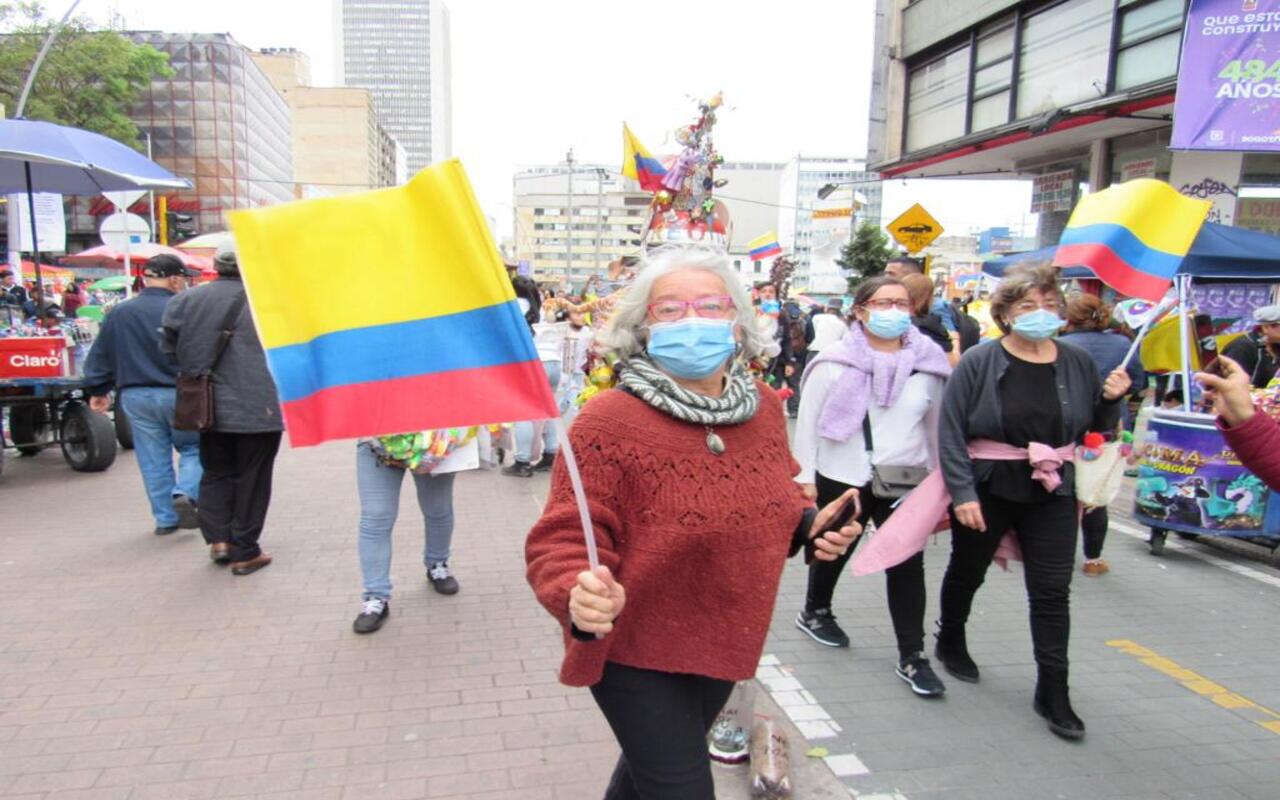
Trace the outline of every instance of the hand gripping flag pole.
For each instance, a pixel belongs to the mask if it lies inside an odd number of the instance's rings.
[[[582,524],[589,566],[593,572],[599,565],[599,561],[593,526],[580,473],[567,430],[561,417],[556,417],[554,421],[560,445],[560,451],[563,455],[570,478]]]

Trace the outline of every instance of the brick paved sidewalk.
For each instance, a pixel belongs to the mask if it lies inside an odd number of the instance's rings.
[[[275,495],[264,543],[277,562],[256,575],[236,578],[210,563],[196,532],[154,537],[131,453],[104,474],[80,475],[67,469],[56,451],[7,463],[0,489],[0,797],[33,800],[260,797],[272,800],[406,798],[586,799],[599,797],[618,751],[587,691],[561,687],[554,677],[562,650],[556,626],[535,602],[523,578],[522,536],[538,513],[547,478],[520,481],[481,471],[459,476],[453,565],[463,590],[451,599],[432,593],[421,570],[421,521],[411,490],[403,492],[401,522],[396,531],[392,616],[379,633],[361,638],[350,631],[361,597],[355,542],[357,512],[351,444],[281,454]],[[804,741],[792,736],[798,780],[805,798],[848,796],[823,762],[803,759]],[[747,797],[744,768],[717,769],[721,800]]]

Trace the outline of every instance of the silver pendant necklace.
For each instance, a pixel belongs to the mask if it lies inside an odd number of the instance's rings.
[[[706,445],[711,453],[718,456],[723,454],[726,449],[723,439],[715,432],[711,426],[706,426]]]

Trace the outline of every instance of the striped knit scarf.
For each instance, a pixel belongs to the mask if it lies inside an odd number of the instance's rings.
[[[682,388],[646,358],[635,356],[621,363],[619,370],[619,382],[623,388],[655,408],[679,420],[693,424],[716,426],[741,424],[753,418],[759,406],[759,396],[755,383],[740,362],[735,362],[728,371],[725,389],[720,397],[708,397]]]

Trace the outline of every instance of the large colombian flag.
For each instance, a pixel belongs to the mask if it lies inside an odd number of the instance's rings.
[[[449,427],[557,417],[557,408],[492,237],[460,163],[454,159],[424,169],[405,186],[236,212],[229,214],[253,314],[281,397],[287,429],[293,446],[313,445],[328,440],[410,432]]]
[[[623,129],[624,153],[622,171],[623,175],[638,181],[644,191],[658,191],[662,189],[662,180],[667,173],[666,169],[639,141],[624,122]]]
[[[1085,196],[1075,208],[1063,233],[1053,261],[1055,266],[1084,266],[1092,269],[1099,278],[1121,294],[1157,302],[1164,296],[1210,209],[1211,201],[1186,198],[1166,183],[1152,179],[1137,179]]]

